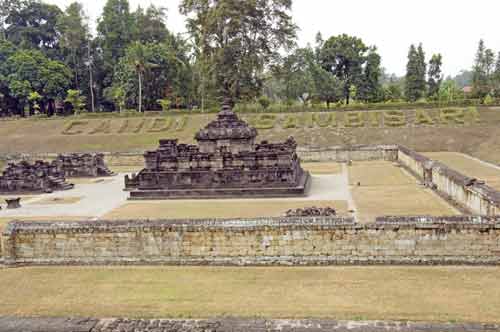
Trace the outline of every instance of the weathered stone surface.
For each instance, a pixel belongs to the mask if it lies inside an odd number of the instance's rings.
[[[0,317],[0,331],[3,332],[89,332],[94,331],[94,328],[98,322],[98,319],[78,318],[29,318],[7,317]]]
[[[194,320],[164,319],[129,319],[123,318],[103,319],[99,320],[95,319],[31,318],[0,317],[0,331],[5,332],[122,332],[126,331],[137,332],[266,332],[274,331],[289,332],[393,332],[477,332],[500,331],[500,326],[496,324],[466,323],[441,323],[374,321],[340,321],[329,319],[311,319],[303,320],[243,319],[233,318]]]
[[[66,177],[103,177],[116,175],[111,171],[109,170],[104,161],[104,154],[100,153],[96,153],[92,154],[88,153],[74,153],[70,154],[59,154],[53,162],[59,170],[60,169]]]
[[[288,217],[320,217],[318,216],[327,217],[331,217],[336,216],[336,211],[334,208],[328,207],[324,208],[312,207],[308,207],[304,208],[292,209],[286,211],[285,216]]]
[[[486,185],[480,180],[471,178],[455,170],[451,167],[432,160],[421,154],[403,146],[398,146],[398,163],[413,175],[423,182],[426,186],[432,189],[440,196],[464,212],[471,214],[488,215],[492,216],[500,214],[500,192]]]
[[[39,160],[34,163],[30,163],[26,161],[22,161],[18,163],[10,163],[0,177],[0,193],[8,194],[19,193],[30,193],[51,192],[57,190],[65,190],[73,188],[73,185],[66,182],[64,174],[55,164]]]
[[[155,220],[60,222],[10,222],[2,235],[4,261],[6,265],[137,264],[196,265],[318,265],[415,264],[419,265],[440,264],[468,264],[473,265],[500,264],[500,217],[469,217],[437,218],[421,216],[417,217],[394,217],[378,218],[374,224],[356,224],[352,218],[317,217],[313,218],[282,218],[227,220]]]
[[[178,144],[177,140],[160,140],[160,147],[155,151],[149,151],[144,154],[146,167],[136,175],[125,177],[125,189],[131,191],[130,198],[137,199],[214,198],[225,197],[268,197],[301,196],[308,190],[309,174],[302,169],[296,151],[297,145],[294,139],[290,138],[283,143],[272,144],[265,141],[255,145],[257,130],[238,118],[226,103],[215,120],[211,122],[196,134],[197,145]]]

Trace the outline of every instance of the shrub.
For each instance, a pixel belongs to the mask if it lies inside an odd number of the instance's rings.
[[[488,105],[489,106],[495,104],[495,99],[489,94],[484,98],[483,103],[484,105]]]
[[[395,110],[391,110],[384,112],[384,125],[390,127],[401,127],[406,125],[406,119],[405,114],[403,111]]]
[[[88,125],[88,121],[71,121],[62,132],[61,134],[64,135],[75,135],[82,134],[83,132],[83,130],[81,129],[73,131],[74,128],[78,126],[86,126]]]
[[[270,106],[271,102],[266,96],[261,96],[258,100],[258,102],[263,109],[266,110]]]
[[[74,112],[75,115],[77,115],[84,111],[85,107],[85,102],[86,98],[85,96],[81,96],[81,94],[80,90],[75,90],[71,89],[67,91],[67,96],[65,100],[65,102],[66,102],[72,105]]]
[[[165,112],[169,111],[171,107],[171,103],[170,100],[166,99],[158,99],[157,102],[161,107],[163,112]]]
[[[442,123],[450,123],[452,122],[458,124],[464,124],[465,122],[465,113],[463,109],[455,108],[448,108],[446,109],[442,109],[440,112],[440,118]]]
[[[277,116],[272,114],[263,114],[258,116],[255,122],[255,128],[258,129],[270,129],[274,128],[275,124],[276,124]]]

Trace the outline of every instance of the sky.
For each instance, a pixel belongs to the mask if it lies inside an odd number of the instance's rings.
[[[298,40],[299,46],[314,45],[316,33],[320,31],[325,39],[331,36],[344,33],[359,37],[369,46],[376,45],[382,58],[382,64],[390,74],[404,75],[410,43],[422,43],[428,60],[434,53],[441,53],[443,57],[443,70],[446,75],[456,75],[462,70],[471,68],[479,40],[484,39],[487,47],[492,49],[497,54],[500,50],[500,24],[497,17],[500,12],[500,1],[495,0],[335,0],[293,0],[292,17],[299,27]],[[167,27],[175,33],[185,32],[185,18],[178,11],[179,0],[129,0],[133,11],[139,3],[143,8],[151,4],[168,8]],[[103,0],[80,0],[91,20],[95,22],[102,12]],[[73,0],[44,0],[56,4],[63,9]]]

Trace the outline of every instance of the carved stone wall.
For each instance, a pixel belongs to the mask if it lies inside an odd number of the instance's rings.
[[[351,218],[289,218],[230,220],[131,221],[59,222],[46,223],[34,222],[11,222],[2,235],[4,263],[8,265],[126,264],[227,265],[304,265],[368,264],[500,264],[500,217],[471,217],[461,216],[448,218],[416,217],[382,217],[370,224],[356,224]]]

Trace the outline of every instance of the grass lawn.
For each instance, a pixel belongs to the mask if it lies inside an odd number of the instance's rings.
[[[125,317],[202,318],[225,316],[289,318],[317,318],[326,317],[338,319],[373,320],[458,321],[500,322],[500,284],[498,280],[500,268],[473,267],[334,267],[240,268],[196,267],[87,267],[44,268],[0,269],[0,284],[9,286],[3,288],[0,300],[0,315],[35,316]]]
[[[389,215],[431,215],[435,216],[454,215],[460,214],[446,202],[440,198],[431,191],[418,185],[413,177],[389,162],[378,161],[376,162],[369,162],[355,163],[348,169],[352,195],[355,203],[358,216],[361,222],[372,221],[376,216]],[[359,181],[361,186],[356,186]]]
[[[223,200],[209,201],[205,200],[199,201],[189,200],[159,201],[140,201],[127,203],[104,216],[103,219],[122,219],[147,218],[151,219],[166,218],[172,219],[181,218],[195,219],[216,218],[244,218],[267,217],[278,217],[283,215],[289,209],[303,208],[312,206],[323,207],[334,207],[339,215],[346,215],[348,210],[347,201],[317,201],[269,199],[270,200]]]
[[[155,123],[152,117],[93,119],[84,119],[71,117],[51,120],[27,119],[0,122],[0,135],[4,138],[0,143],[0,153],[81,152],[101,151],[124,152],[142,151],[157,148],[159,138],[175,138],[184,143],[192,143],[194,135],[199,129],[216,116],[214,115],[188,115],[188,121],[184,127],[159,132],[151,129]],[[497,134],[500,121],[500,112],[498,107],[493,108],[480,108],[481,123],[472,124],[462,125],[454,123],[414,127],[391,127],[381,128],[367,123],[364,127],[341,129],[332,126],[311,128],[302,125],[297,128],[282,129],[286,114],[280,114],[278,123],[274,128],[259,130],[258,140],[282,141],[291,135],[295,137],[300,146],[326,147],[335,145],[354,144],[390,144],[399,143],[421,151],[458,151],[467,153],[488,161],[500,163],[500,135]],[[62,135],[72,121],[79,121],[80,125],[73,129],[72,135]],[[95,132],[108,119],[110,126],[109,131]],[[439,118],[436,110],[430,110],[429,114],[435,119]],[[125,124],[128,120],[127,128],[135,130],[121,131]],[[245,118],[255,118],[255,114],[244,114]],[[290,116],[304,117],[302,113],[294,113]],[[131,156],[130,162],[136,163]],[[176,116],[176,122],[181,118]],[[336,115],[343,118],[342,114]]]
[[[302,163],[302,167],[306,170],[307,170],[312,174],[336,174],[341,172],[342,170],[342,166],[340,163],[332,162],[305,162],[307,163]]]
[[[468,176],[480,179],[485,180],[487,184],[500,191],[500,169],[493,167],[489,165],[473,159],[471,159],[459,153],[447,152],[437,152],[435,153],[425,153],[425,155],[434,160],[439,161],[456,170]]]

